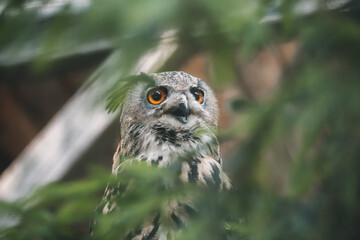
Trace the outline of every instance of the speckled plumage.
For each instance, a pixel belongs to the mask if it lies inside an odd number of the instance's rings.
[[[147,100],[146,95],[149,89],[145,84],[138,84],[128,94],[123,104],[120,120],[120,141],[119,146],[115,154],[112,172],[116,175],[123,164],[121,159],[128,156],[133,158],[126,161],[143,161],[161,167],[166,167],[174,161],[178,161],[179,157],[187,153],[192,152],[192,161],[182,161],[182,169],[179,177],[184,181],[196,182],[206,185],[213,185],[220,190],[230,188],[230,182],[223,170],[218,141],[215,134],[218,118],[218,110],[216,98],[213,92],[204,81],[183,72],[164,72],[149,75],[155,80],[155,86],[166,88],[167,94],[166,99],[161,103],[156,105],[152,104]],[[144,225],[136,234],[129,235],[129,239],[161,239],[161,225],[157,216]],[[110,197],[117,197],[112,188],[108,188],[105,193],[103,206],[101,210],[104,215],[117,207],[114,203],[109,201]],[[178,203],[174,203],[171,214],[171,219],[176,223],[185,221],[181,208]],[[176,111],[180,104],[187,107],[186,121],[180,121]],[[198,102],[191,91],[192,88],[201,89],[205,95],[202,103]]]

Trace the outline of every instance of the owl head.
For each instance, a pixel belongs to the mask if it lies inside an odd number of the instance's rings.
[[[213,127],[217,126],[218,114],[217,102],[214,93],[206,83],[200,79],[183,72],[174,72],[153,73],[155,74],[145,75],[153,80],[151,85],[143,83],[136,85],[129,93],[125,99],[122,110],[121,119],[122,128],[126,127],[129,123],[152,126],[157,125],[165,125],[170,129],[174,130],[179,129],[190,129],[197,126],[208,127]]]

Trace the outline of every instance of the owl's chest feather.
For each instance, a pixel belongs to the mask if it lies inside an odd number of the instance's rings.
[[[215,135],[211,131],[197,135],[195,129],[180,129],[177,131],[159,125],[155,125],[150,130],[134,126],[129,131],[130,136],[125,137],[122,141],[121,150],[121,155],[134,157],[134,160],[147,162],[147,163],[161,167],[165,167],[176,161],[182,161],[182,167],[180,176],[183,181],[198,182],[207,185],[213,185],[219,189],[227,189],[231,186],[226,174],[222,171],[218,142]],[[130,138],[133,141],[125,141]]]

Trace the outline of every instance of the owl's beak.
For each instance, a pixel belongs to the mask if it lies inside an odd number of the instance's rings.
[[[176,107],[172,108],[169,112],[178,120],[183,123],[187,123],[188,121],[188,117],[190,113],[188,103],[186,102],[180,102]]]

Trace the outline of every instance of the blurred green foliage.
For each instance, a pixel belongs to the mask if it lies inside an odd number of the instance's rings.
[[[137,183],[132,194],[122,200],[122,212],[106,216],[99,230],[107,233],[109,238],[124,235],[126,231],[136,226],[146,215],[158,212],[163,203],[179,197],[190,197],[197,208],[197,213],[186,228],[173,234],[178,239],[357,239],[360,234],[358,226],[360,219],[360,124],[360,31],[359,20],[346,12],[324,10],[320,7],[331,1],[316,1],[320,9],[310,15],[295,14],[293,9],[300,1],[285,1],[277,8],[282,17],[279,21],[259,24],[261,20],[274,5],[273,1],[235,0],[222,1],[202,0],[191,1],[185,0],[154,0],[144,1],[105,0],[92,2],[85,11],[75,11],[69,6],[65,6],[56,14],[43,20],[38,13],[40,7],[26,8],[27,1],[4,1],[0,17],[0,49],[11,49],[16,56],[25,44],[32,44],[37,50],[35,66],[47,65],[53,53],[68,52],[84,43],[104,39],[109,41],[127,58],[116,63],[124,75],[138,62],[139,58],[158,44],[164,34],[170,30],[176,30],[174,38],[180,49],[170,65],[166,65],[163,70],[173,70],[194,52],[206,52],[211,59],[213,75],[216,86],[230,85],[236,83],[238,63],[251,58],[264,47],[295,40],[299,47],[295,60],[285,67],[280,86],[275,95],[267,103],[260,103],[250,98],[247,104],[238,99],[233,104],[235,117],[242,114],[247,116],[246,123],[231,125],[222,137],[244,140],[226,158],[234,187],[231,191],[219,193],[213,190],[184,184],[175,179],[173,169],[161,169],[140,165],[130,166],[121,177],[134,179]],[[80,182],[57,184],[45,187],[32,196],[10,203],[0,202],[0,239],[87,239],[87,226],[110,174],[102,171]],[[274,161],[265,161],[268,152],[278,148],[284,142],[283,151],[274,151]],[[112,112],[120,103],[115,100],[108,106]],[[122,90],[111,95],[121,98]],[[278,175],[284,176],[279,185]],[[172,188],[161,188],[168,183]]]

